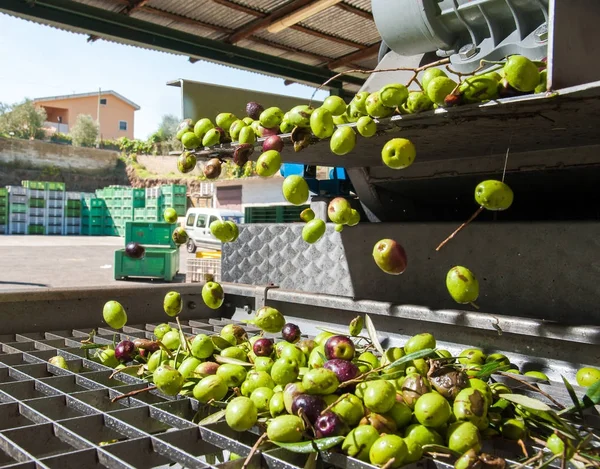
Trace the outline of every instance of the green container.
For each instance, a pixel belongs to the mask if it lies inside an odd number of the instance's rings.
[[[45,182],[24,180],[21,184],[23,185],[21,186],[29,189],[40,190],[45,190],[46,188],[46,184]]]
[[[67,200],[66,203],[66,207],[72,209],[81,209],[82,205],[82,204],[81,200]]]
[[[153,223],[145,222],[127,222],[126,226],[125,243],[136,242],[145,246],[168,246],[175,249],[177,246],[172,239],[172,234],[176,226],[175,224],[169,224],[165,222],[157,222]]]
[[[6,225],[8,221],[8,216],[5,214],[0,214],[0,225]]]
[[[29,207],[34,208],[44,208],[45,206],[45,200],[43,199],[29,199]]]
[[[101,226],[90,226],[82,225],[82,227],[81,231],[82,235],[95,236],[101,236],[104,234],[103,227]]]
[[[309,207],[309,205],[304,205],[300,206],[273,206],[251,207],[246,207],[245,210],[244,223],[288,223],[301,222],[300,213],[305,209]]]
[[[46,182],[45,185],[45,189],[49,191],[58,191],[63,192],[67,189],[65,183],[61,182]]]
[[[157,208],[163,205],[163,196],[156,198],[148,198],[145,200],[145,204],[146,208]]]
[[[44,226],[38,225],[29,225],[28,228],[28,234],[33,235],[43,235],[44,233]]]
[[[175,248],[146,248],[145,256],[141,259],[133,259],[125,255],[125,249],[115,250],[115,262],[114,279],[121,280],[130,277],[141,277],[160,278],[166,281],[172,281],[176,275],[179,267],[179,249]]]
[[[10,204],[9,211],[11,213],[26,213],[27,211],[27,205],[23,204]]]
[[[0,197],[7,197],[8,195],[8,189],[4,187],[0,187]]]
[[[69,208],[65,209],[65,216],[68,217],[80,217],[81,215],[81,210],[78,208]]]
[[[172,185],[163,185],[159,188],[161,188],[161,193],[164,195],[181,195],[185,196],[187,192],[187,187],[188,186],[184,185],[170,184]]]
[[[8,205],[8,197],[5,195],[0,195],[0,207],[4,207]]]
[[[178,205],[185,205],[187,202],[187,198],[185,195],[181,195],[177,194],[175,195],[163,194],[162,199],[163,206],[164,205],[169,205],[167,206]]]
[[[100,208],[104,209],[106,207],[106,203],[103,199],[99,198],[94,198],[90,199],[90,207],[93,208]]]

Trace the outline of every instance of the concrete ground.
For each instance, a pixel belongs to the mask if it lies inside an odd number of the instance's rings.
[[[124,247],[124,239],[119,237],[54,236],[8,236],[0,235],[0,292],[37,288],[94,287],[115,284],[132,284],[138,282],[163,282],[159,280],[143,279],[132,279],[124,281],[114,281],[114,250]],[[193,257],[183,246],[180,250],[180,270],[173,282],[185,282],[185,276],[187,259]]]

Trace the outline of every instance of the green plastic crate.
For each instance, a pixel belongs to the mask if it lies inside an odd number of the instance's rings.
[[[45,190],[46,188],[46,182],[25,180],[21,182],[23,188],[24,187],[29,189],[40,190]]]
[[[5,195],[0,195],[0,207],[4,207],[8,205],[8,197]]]
[[[45,200],[43,199],[29,199],[29,207],[34,208],[44,208],[45,206]]]
[[[28,228],[28,234],[33,235],[43,235],[45,231],[44,228],[44,226],[38,225],[29,225]]]
[[[58,191],[63,192],[67,189],[65,183],[61,182],[46,182],[45,185],[46,183],[45,189],[49,191]]]
[[[163,205],[163,196],[156,198],[148,198],[145,200],[145,204],[146,208],[157,208]]]
[[[95,236],[101,236],[104,234],[103,227],[101,226],[90,226],[82,225],[82,227],[81,231],[82,235]]]
[[[8,195],[8,189],[4,187],[0,187],[0,197],[7,197]]]
[[[292,223],[301,221],[300,218],[300,213],[305,209],[309,207],[309,205],[304,205],[300,206],[269,206],[247,207],[245,209],[244,223]]]
[[[10,204],[9,208],[9,212],[12,213],[26,213],[27,211],[27,205],[23,204]]]
[[[177,195],[177,194],[185,196],[187,192],[187,187],[188,186],[184,185],[170,184],[172,185],[163,185],[159,188],[161,188],[161,193],[164,195]]]
[[[8,216],[5,214],[1,214],[0,212],[0,225],[6,225],[8,221]]]
[[[168,208],[172,208],[176,210],[177,214],[181,217],[185,216],[187,209],[187,205],[185,204],[173,204],[171,205],[163,205],[158,211],[159,216],[162,217],[163,212]]]
[[[145,256],[141,259],[132,259],[125,255],[125,249],[120,249],[115,252],[115,261],[114,278],[118,280],[125,279],[129,277],[141,277],[160,278],[166,281],[172,281],[178,272],[179,264],[179,249],[175,248],[146,248]]]
[[[115,226],[104,226],[103,229],[102,234],[105,236],[118,236],[118,234],[117,230]]]
[[[187,202],[187,198],[185,195],[175,194],[176,195],[163,194],[162,199],[162,203],[165,205],[185,205]]]
[[[125,226],[125,243],[136,242],[146,246],[168,246],[173,248],[177,247],[172,238],[172,234],[176,227],[176,224],[169,224],[165,222],[135,222],[128,221]]]
[[[80,217],[81,215],[81,210],[78,208],[69,208],[65,209],[65,216],[68,217]]]
[[[67,200],[66,203],[66,207],[72,209],[81,209],[82,205],[82,204],[81,200]]]

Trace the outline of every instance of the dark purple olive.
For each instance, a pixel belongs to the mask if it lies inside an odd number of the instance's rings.
[[[297,342],[300,338],[301,334],[300,328],[296,325],[291,323],[284,324],[282,331],[282,335],[284,339],[288,342],[293,343]]]
[[[324,363],[323,367],[332,371],[337,375],[339,381],[342,382],[348,381],[357,377],[359,373],[358,367],[353,363],[349,361],[342,359],[331,359]]]
[[[323,398],[317,395],[299,394],[293,399],[292,408],[292,412],[294,415],[298,415],[298,410],[302,409],[310,422],[314,424],[326,406],[326,403]]]
[[[254,120],[258,120],[260,116],[260,114],[264,111],[264,107],[260,104],[256,102],[249,102],[246,106],[246,112],[248,116],[249,117]]]
[[[346,426],[342,420],[339,416],[332,412],[327,412],[322,415],[318,417],[314,425],[316,430],[316,434],[317,438],[329,437],[338,436],[342,435],[346,433]]]
[[[141,245],[135,242],[131,242],[126,245],[125,252],[126,256],[135,259],[142,259],[145,255],[145,248]]]
[[[278,135],[279,131],[279,127],[267,128],[261,126],[260,129],[260,136],[263,137],[269,137],[274,135]]]
[[[136,348],[134,343],[128,340],[122,340],[115,348],[115,357],[118,361],[123,362],[128,362],[132,361],[136,354]]]
[[[263,152],[270,150],[275,150],[280,152],[283,150],[284,144],[283,140],[277,135],[272,135],[264,140],[262,148]]]
[[[273,340],[266,338],[260,338],[255,341],[253,345],[253,350],[254,354],[260,357],[267,357],[271,355],[273,351]]]

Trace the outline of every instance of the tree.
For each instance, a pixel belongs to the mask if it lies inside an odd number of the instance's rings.
[[[73,146],[86,147],[92,147],[96,143],[99,131],[98,126],[94,120],[90,115],[85,115],[81,114],[77,116],[76,121],[70,132]]]
[[[175,136],[177,128],[179,124],[179,120],[176,116],[171,114],[167,114],[162,116],[157,133],[163,137],[163,141],[168,140]]]
[[[11,105],[0,103],[0,133],[11,134],[18,138],[41,139],[45,137],[45,133],[43,127],[47,117],[46,111],[42,108],[36,107],[31,100],[25,100],[24,102]]]

